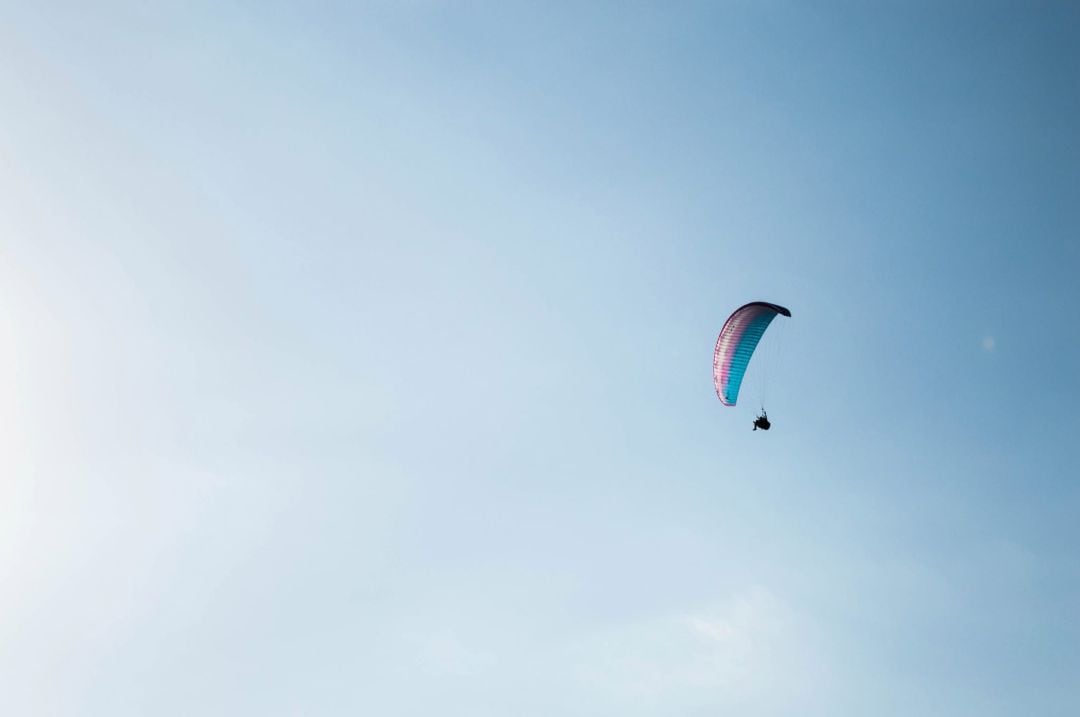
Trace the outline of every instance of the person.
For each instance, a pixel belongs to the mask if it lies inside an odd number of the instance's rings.
[[[754,420],[753,424],[755,432],[759,428],[766,431],[770,429],[771,424],[767,417],[767,413],[762,408],[762,414]]]

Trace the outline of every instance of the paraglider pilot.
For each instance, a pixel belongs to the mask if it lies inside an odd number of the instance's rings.
[[[754,427],[754,431],[758,430],[759,428],[766,431],[770,429],[771,425],[770,421],[768,420],[766,411],[763,408],[761,415],[755,419],[753,423]]]

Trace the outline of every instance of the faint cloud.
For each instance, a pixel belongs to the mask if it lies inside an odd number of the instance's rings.
[[[412,646],[416,660],[423,671],[430,674],[460,677],[474,677],[489,672],[497,663],[495,653],[468,644],[451,629],[444,629],[423,635],[412,635],[407,638]]]
[[[752,587],[713,607],[621,626],[580,645],[575,654],[575,675],[579,682],[631,704],[689,702],[700,707],[755,706],[773,710],[804,705],[823,683],[821,655],[816,655],[794,610],[764,587]]]
[[[996,345],[996,341],[994,337],[990,335],[987,335],[983,337],[981,344],[984,350],[988,352],[994,352]]]

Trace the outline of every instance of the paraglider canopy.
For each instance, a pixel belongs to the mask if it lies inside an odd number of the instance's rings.
[[[713,375],[717,394],[723,405],[732,406],[736,404],[742,381],[752,355],[766,329],[778,314],[789,318],[792,314],[787,308],[767,302],[755,301],[738,308],[729,316],[719,334],[714,352]]]

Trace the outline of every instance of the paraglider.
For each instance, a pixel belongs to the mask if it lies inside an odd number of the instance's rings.
[[[758,430],[759,428],[766,431],[770,429],[771,425],[768,419],[767,414],[763,408],[762,410],[762,414],[755,419],[753,423],[754,427],[754,431]]]
[[[736,309],[725,322],[718,337],[714,353],[713,372],[714,384],[718,398],[726,406],[736,405],[741,385],[750,360],[765,331],[777,315],[791,317],[791,312],[785,307],[766,302],[755,301]],[[762,413],[754,422],[754,429],[770,430],[771,424],[762,406]]]

